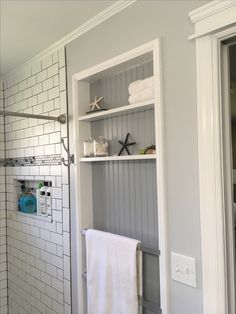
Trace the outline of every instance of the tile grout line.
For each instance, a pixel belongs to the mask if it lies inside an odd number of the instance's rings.
[[[7,288],[6,286],[7,292],[7,312],[9,312],[9,291],[8,272],[8,239],[7,235],[8,231],[8,222],[7,215],[8,217],[7,208],[7,194],[6,183],[7,181],[6,166],[4,170],[5,190],[5,225],[6,237],[5,235],[6,243],[6,264],[7,282]],[[4,163],[5,165],[6,157],[6,132],[5,128],[6,124],[6,118],[5,116],[3,117],[4,125]],[[3,109],[5,112],[5,89],[4,82],[2,82],[3,98]]]

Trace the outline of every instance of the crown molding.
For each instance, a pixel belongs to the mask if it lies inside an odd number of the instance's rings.
[[[195,24],[195,34],[191,35],[190,38],[191,40],[209,33],[220,29],[226,26],[236,23],[236,0],[216,0],[211,2],[192,11],[189,14],[190,19],[193,24]]]
[[[193,23],[199,22],[199,21],[215,14],[227,8],[235,5],[236,3],[235,1],[229,0],[224,1],[220,0],[216,0],[218,1],[213,1],[190,12],[189,15],[192,22]]]
[[[57,50],[63,47],[70,42],[107,20],[118,13],[131,5],[138,0],[119,0],[102,11],[87,21],[70,33],[41,52],[27,61],[26,62],[0,77],[0,80],[5,80],[26,67],[48,55]]]

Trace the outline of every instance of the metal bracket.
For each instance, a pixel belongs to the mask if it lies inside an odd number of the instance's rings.
[[[67,154],[68,158],[66,161],[64,157],[61,158],[61,159],[64,166],[68,167],[75,162],[74,154],[70,154],[69,151],[68,147],[65,146],[64,138],[61,138],[61,142],[63,147]]]

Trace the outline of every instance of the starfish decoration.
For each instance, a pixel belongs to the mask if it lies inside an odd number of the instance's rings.
[[[103,99],[103,97],[97,98],[97,96],[95,96],[95,98],[93,102],[88,106],[92,107],[90,109],[90,111],[94,111],[96,107],[98,109],[96,110],[101,110],[101,109],[98,103]]]
[[[119,142],[122,146],[122,147],[119,153],[118,154],[119,157],[123,151],[123,150],[127,150],[126,151],[128,154],[129,156],[130,154],[128,147],[129,146],[134,145],[137,143],[135,142],[128,143],[128,139],[130,134],[128,132],[125,138],[125,141],[123,142],[119,140]]]

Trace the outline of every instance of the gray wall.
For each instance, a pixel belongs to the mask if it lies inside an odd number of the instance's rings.
[[[163,65],[164,113],[165,133],[167,200],[169,252],[173,251],[182,254],[196,257],[197,263],[197,288],[195,289],[170,280],[171,314],[199,314],[203,313],[202,306],[201,250],[200,234],[199,199],[198,187],[197,128],[195,43],[188,40],[188,36],[193,33],[193,27],[188,18],[188,12],[206,3],[202,1],[144,1],[139,1],[67,45],[67,49],[69,110],[72,111],[71,88],[71,76],[75,73],[101,62],[158,37],[162,37]],[[73,282],[74,288],[76,288],[76,282]]]

